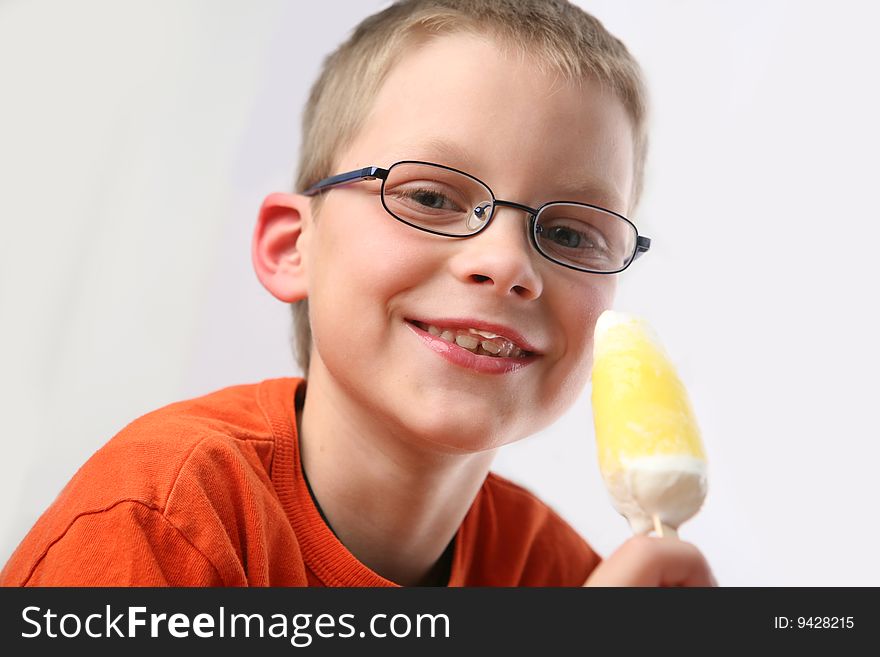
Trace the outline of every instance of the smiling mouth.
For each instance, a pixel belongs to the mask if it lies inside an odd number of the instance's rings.
[[[508,339],[488,331],[472,328],[461,329],[436,326],[413,320],[407,320],[416,327],[444,341],[455,344],[477,355],[499,358],[527,358],[535,354],[520,348]]]

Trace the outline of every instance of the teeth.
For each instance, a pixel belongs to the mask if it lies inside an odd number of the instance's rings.
[[[455,339],[456,344],[460,346],[470,350],[474,350],[480,343],[479,339],[470,335],[462,334],[458,334]]]
[[[486,351],[494,355],[498,355],[501,350],[501,346],[488,340],[481,341],[482,348]]]
[[[491,332],[472,328],[455,330],[449,329],[442,329],[433,325],[419,323],[420,327],[427,331],[431,335],[439,337],[443,340],[457,345],[479,355],[509,358],[518,358],[523,356],[525,352],[503,337]]]

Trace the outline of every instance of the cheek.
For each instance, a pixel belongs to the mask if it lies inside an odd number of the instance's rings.
[[[411,227],[393,218],[381,208],[379,198],[374,198],[376,207],[370,207],[369,218],[365,217],[360,229],[353,225],[349,228],[359,236],[357,254],[351,254],[360,264],[362,270],[358,274],[362,281],[387,298],[402,291],[422,285],[441,270],[443,259],[447,256],[449,240]]]
[[[562,356],[563,362],[567,363],[570,377],[569,384],[573,390],[571,394],[578,395],[590,377],[593,358],[593,337],[596,321],[603,311],[612,307],[617,285],[617,276],[603,276],[593,275],[586,285],[581,284],[571,289],[565,296],[569,301],[564,305],[568,312],[562,313],[565,351]]]
[[[378,197],[367,195],[361,200],[348,199],[344,213],[328,202],[320,225],[315,235],[318,248],[313,266],[315,281],[310,292],[310,305],[341,316],[377,319],[377,314],[387,314],[387,302],[402,291],[422,283],[438,269],[437,258],[442,250],[432,244],[431,235],[409,227],[390,216],[382,209]]]
[[[586,346],[587,356],[584,363],[591,371],[593,359],[594,332],[596,323],[599,317],[604,311],[612,308],[617,287],[617,275],[604,276],[596,285],[591,296],[591,303],[587,304],[584,310],[587,317],[586,324],[589,328],[587,332]]]
[[[575,353],[585,350],[592,352],[593,333],[597,319],[603,311],[612,307],[617,285],[617,275],[591,275],[584,281],[579,281],[566,290],[558,304],[567,307],[567,312],[562,314],[566,336],[566,342]]]

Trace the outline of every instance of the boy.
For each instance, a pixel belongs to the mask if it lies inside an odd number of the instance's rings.
[[[678,540],[641,537],[629,541],[603,563],[566,523],[527,491],[488,472],[495,451],[548,425],[574,402],[589,377],[594,321],[613,301],[617,275],[646,247],[627,218],[639,196],[645,149],[644,95],[637,66],[621,44],[584,12],[562,1],[418,0],[397,3],[365,21],[327,61],[306,108],[297,194],[271,194],[262,206],[251,249],[257,275],[270,294],[294,306],[298,356],[307,378],[272,380],[228,389],[158,410],[133,422],[88,461],[25,539],[2,572],[3,585],[257,585],[374,586],[403,585],[709,585],[714,580],[698,550]]]

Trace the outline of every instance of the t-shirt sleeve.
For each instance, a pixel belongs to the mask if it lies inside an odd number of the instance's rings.
[[[121,501],[107,509],[78,515],[66,530],[41,553],[29,554],[24,543],[10,561],[0,578],[3,585],[22,586],[220,586],[224,584],[212,563],[182,535],[160,511],[137,501]]]

